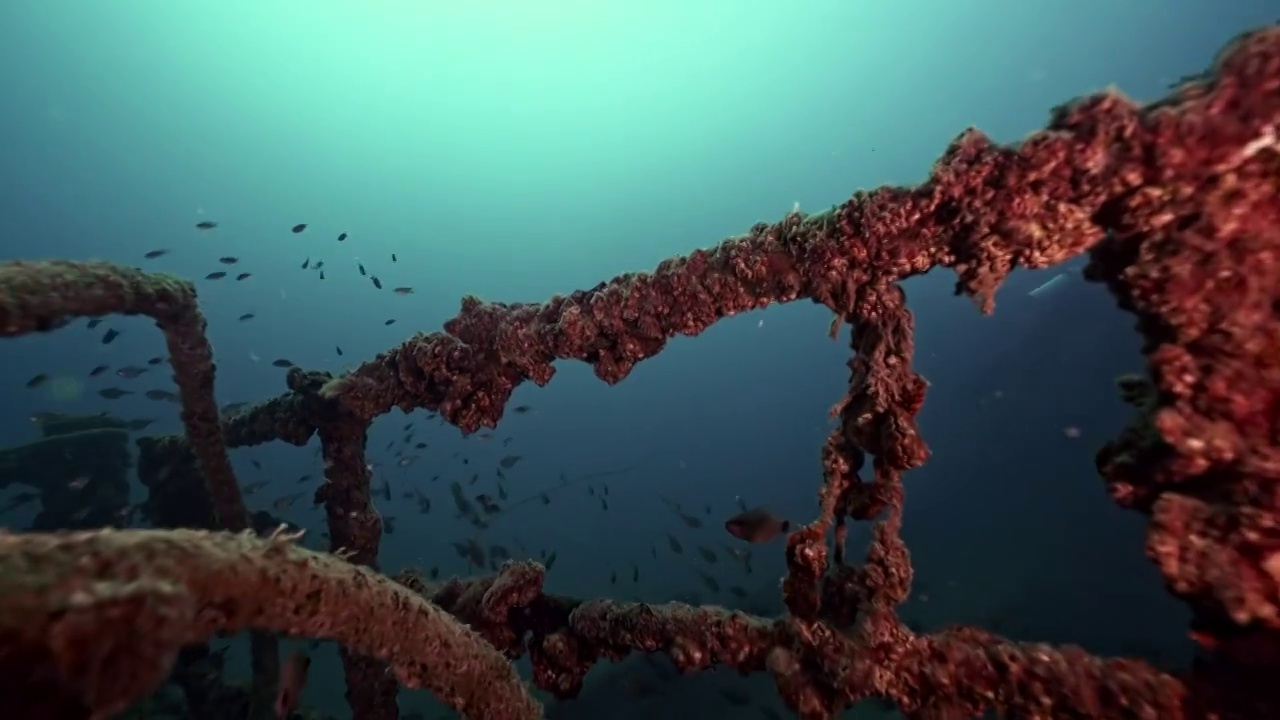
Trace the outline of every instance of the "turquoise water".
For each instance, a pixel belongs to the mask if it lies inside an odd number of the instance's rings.
[[[1006,142],[1040,128],[1052,105],[1115,84],[1140,101],[1158,98],[1178,77],[1201,70],[1232,35],[1278,17],[1276,2],[831,2],[529,2],[445,4],[413,2],[17,2],[0,6],[1,250],[2,259],[98,258],[195,279],[218,360],[218,398],[223,403],[258,400],[284,391],[276,358],[338,372],[452,317],[464,293],[502,301],[540,301],[711,244],[792,209],[821,210],[863,187],[920,181],[954,135],[971,124]],[[617,387],[604,387],[585,366],[565,365],[549,388],[521,387],[514,400],[533,409],[505,419],[490,442],[413,416],[431,450],[407,469],[382,450],[409,420],[393,413],[373,426],[369,456],[397,493],[378,509],[399,522],[382,547],[383,569],[439,564],[445,574],[467,571],[450,547],[468,528],[442,509],[424,517],[400,490],[419,486],[444,508],[448,482],[513,451],[524,457],[510,490],[527,497],[570,477],[632,467],[610,481],[611,511],[583,491],[525,507],[494,527],[490,541],[556,553],[555,592],[664,601],[696,592],[706,601],[776,612],[781,545],[760,548],[750,577],[719,564],[711,570],[748,597],[715,596],[699,586],[695,559],[665,550],[667,533],[719,549],[718,523],[744,498],[800,520],[811,517],[827,409],[844,392],[846,345],[826,339],[827,310],[801,303],[729,319],[696,340],[680,340]],[[1175,665],[1186,657],[1182,615],[1142,556],[1141,524],[1111,507],[1092,468],[1092,451],[1130,417],[1109,389],[1112,376],[1141,366],[1136,337],[1101,289],[1071,280],[1030,298],[1058,269],[1012,277],[991,319],[950,295],[953,277],[938,273],[907,283],[919,332],[917,366],[934,385],[921,422],[936,458],[909,478],[908,537],[926,598],[908,608],[922,625],[974,622],[1019,638],[1079,642],[1095,652],[1142,655]],[[176,409],[135,395],[108,402],[98,390],[170,388],[163,378],[88,377],[92,366],[137,364],[164,352],[161,336],[145,320],[111,319],[122,335],[108,346],[81,325],[0,345],[6,401],[0,420],[7,446],[35,439],[29,418],[38,411],[99,412],[157,420],[147,433],[179,432]],[[641,703],[618,689],[633,665],[597,669],[582,700],[560,707],[560,717],[736,716],[716,690],[746,686],[755,705],[781,709],[768,680],[709,675],[669,682]],[[241,480],[273,483],[250,503],[267,506],[320,464],[312,450],[276,445],[232,453]],[[305,702],[340,716],[347,712],[332,649],[319,653]],[[661,498],[712,510],[702,531],[685,529]],[[305,500],[282,514],[318,534],[324,517]],[[439,711],[423,693],[404,693],[401,710]],[[22,384],[40,372],[59,381],[30,391]],[[17,512],[0,520],[21,527],[30,519]]]

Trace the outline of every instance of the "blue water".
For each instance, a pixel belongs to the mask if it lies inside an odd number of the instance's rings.
[[[1052,105],[1115,84],[1140,101],[1158,98],[1179,76],[1200,71],[1231,36],[1280,16],[1280,2],[931,0],[767,2],[546,2],[470,3],[279,1],[198,2],[15,0],[0,5],[0,257],[102,259],[195,279],[218,361],[219,402],[255,401],[285,390],[275,357],[337,373],[453,316],[463,293],[501,301],[540,301],[711,244],[792,209],[821,210],[863,187],[920,181],[955,134],[971,124],[1006,142],[1040,128]],[[730,318],[695,340],[679,339],[617,387],[606,387],[584,366],[564,363],[548,388],[520,387],[513,401],[533,411],[506,417],[490,442],[414,415],[429,449],[407,469],[382,452],[409,420],[395,412],[374,424],[368,449],[396,496],[377,507],[398,522],[381,547],[383,569],[439,564],[446,574],[467,571],[448,544],[469,530],[448,511],[447,481],[464,480],[510,451],[526,458],[510,475],[512,495],[526,497],[574,476],[638,465],[611,480],[608,513],[582,487],[504,515],[486,539],[559,554],[548,586],[564,594],[665,600],[697,591],[705,601],[780,611],[781,543],[757,549],[752,576],[722,561],[710,571],[750,593],[746,601],[700,588],[694,555],[672,556],[665,534],[718,548],[728,540],[718,526],[742,498],[802,521],[812,517],[828,409],[845,392],[847,343],[827,339],[828,310],[805,303]],[[957,622],[981,624],[1015,638],[1079,643],[1097,653],[1140,655],[1171,666],[1186,660],[1185,617],[1142,555],[1142,520],[1113,509],[1092,466],[1093,452],[1131,417],[1111,387],[1114,376],[1143,367],[1136,336],[1103,289],[1080,281],[1077,263],[1066,280],[1033,298],[1027,294],[1065,268],[1013,276],[989,319],[950,294],[954,277],[939,272],[906,283],[918,330],[918,369],[933,385],[920,422],[934,459],[908,477],[907,536],[921,586],[904,613],[927,628]],[[163,371],[132,380],[86,376],[95,364],[126,365],[164,354],[162,336],[144,319],[110,318],[122,336],[107,346],[80,322],[64,330],[0,344],[3,445],[35,439],[30,415],[48,410],[159,418],[147,433],[179,433],[176,408],[134,396],[109,402],[97,390],[170,388]],[[668,682],[659,695],[637,702],[618,689],[634,665],[596,669],[581,700],[560,706],[557,717],[742,717],[715,690],[746,686],[756,704],[781,709],[768,680],[709,674]],[[240,481],[273,480],[251,509],[295,489],[294,478],[320,470],[314,449],[275,445],[232,452]],[[319,653],[304,702],[341,717],[347,713],[334,652]],[[659,496],[712,512],[703,531],[685,529]],[[281,514],[318,534],[323,512],[303,501]],[[424,693],[403,693],[401,711],[441,712]],[[418,486],[438,505],[427,517],[401,491]],[[54,376],[51,387],[23,388],[37,372]],[[356,270],[359,262],[387,285],[381,292]],[[17,527],[30,520],[20,512],[0,519]],[[324,260],[325,280],[302,262]]]

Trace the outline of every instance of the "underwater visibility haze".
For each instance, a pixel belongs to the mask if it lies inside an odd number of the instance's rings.
[[[1049,2],[905,0],[496,2],[22,2],[0,6],[1,261],[97,260],[192,281],[216,365],[214,396],[225,420],[272,398],[303,395],[421,334],[444,330],[465,295],[496,303],[543,303],[742,235],[761,222],[829,231],[855,189],[922,184],[954,138],[971,125],[999,143],[1014,143],[1044,127],[1052,107],[1114,86],[1138,103],[1154,102],[1200,74],[1235,36],[1280,18],[1280,2]],[[850,319],[806,301],[737,308],[694,339],[675,331],[661,354],[625,372],[560,360],[549,384],[520,383],[509,399],[452,409],[370,412],[362,474],[382,538],[355,549],[355,561],[430,583],[494,573],[508,560],[541,563],[547,592],[559,597],[719,606],[761,617],[783,616],[788,536],[817,516],[824,452],[850,387]],[[914,324],[914,369],[929,386],[917,419],[929,460],[906,473],[902,530],[915,574],[897,615],[915,633],[971,624],[1015,641],[1079,645],[1095,655],[1137,658],[1169,673],[1190,666],[1189,610],[1169,593],[1144,548],[1146,517],[1117,507],[1095,466],[1095,454],[1134,420],[1115,379],[1147,369],[1135,323],[1104,284],[1084,280],[1084,245],[1050,268],[1013,271],[986,316],[956,292],[957,275],[946,267],[902,282]],[[212,527],[216,507],[169,496],[168,520],[157,516],[159,487],[178,466],[200,475],[167,444],[185,433],[172,348],[151,317],[76,317],[0,343],[0,526],[17,531],[123,527]],[[573,700],[532,689],[551,718],[777,718],[793,716],[770,675],[719,667],[682,675],[662,652],[596,663]],[[299,544],[326,553],[347,501],[325,494],[326,474],[343,463],[308,430],[297,442],[231,442],[230,460],[252,528],[305,530]],[[336,642],[282,637],[267,716],[353,717]],[[252,675],[248,635],[225,636],[176,660],[242,686]],[[191,708],[190,678],[168,683],[127,717],[235,717]],[[430,690],[400,689],[388,718],[456,717]],[[872,538],[870,522],[849,524],[848,559],[860,563]],[[880,700],[843,711],[842,717],[897,717],[894,702]],[[433,368],[469,364],[451,343]],[[20,475],[53,476],[56,489],[34,490]],[[505,348],[538,345],[510,329]],[[353,520],[342,536],[355,543],[368,531]],[[514,667],[529,682],[528,658]]]

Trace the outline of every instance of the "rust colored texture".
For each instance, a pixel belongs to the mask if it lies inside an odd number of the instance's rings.
[[[221,527],[237,532],[250,528],[249,517],[228,454],[213,388],[215,376],[212,348],[207,338],[205,319],[197,304],[195,288],[189,281],[100,262],[81,263],[57,260],[35,263],[7,263],[0,266],[0,336],[8,337],[58,328],[77,317],[99,317],[111,314],[149,315],[164,334],[181,402],[181,420],[206,484],[214,513]],[[271,717],[278,671],[278,648],[275,639],[254,633],[251,637],[253,676],[252,713],[254,720],[267,720]]]
[[[79,702],[102,718],[115,714],[161,685],[182,646],[211,639],[215,633],[252,629],[334,639],[357,654],[389,660],[396,679],[407,687],[431,689],[440,699],[469,717],[514,720],[541,718],[541,708],[531,699],[510,664],[495,649],[449,615],[389,579],[332,555],[313,552],[295,545],[293,536],[278,533],[270,537],[189,530],[107,530],[57,534],[0,534],[0,665],[20,687],[49,687],[48,669],[55,668],[65,692],[46,695],[16,692],[0,694],[3,718],[66,717],[55,713],[33,714],[29,701]]]
[[[371,501],[369,474],[364,454],[368,424],[348,417],[335,419],[320,428],[326,482],[317,491],[317,500],[324,502],[330,535],[331,551],[342,553],[352,562],[376,569],[382,526],[381,520]],[[396,679],[386,672],[382,663],[355,653],[343,646],[339,652],[348,682],[347,699],[355,717],[371,720],[398,720]]]
[[[350,703],[357,720],[395,718],[395,682],[427,688],[471,718],[526,718],[540,713],[504,659],[528,654],[537,685],[559,697],[574,697],[593,663],[631,653],[665,651],[687,672],[723,663],[744,672],[771,672],[782,697],[803,719],[827,719],[865,698],[891,699],[908,717],[940,720],[994,713],[1029,718],[1280,718],[1280,391],[1280,29],[1242,35],[1225,49],[1211,71],[1145,108],[1113,92],[1086,97],[1056,109],[1047,128],[1012,146],[998,146],[974,129],[959,135],[920,186],[866,191],[820,215],[791,214],[712,247],[539,304],[488,303],[470,296],[441,332],[417,335],[341,376],[291,369],[288,392],[219,422],[212,400],[212,357],[190,284],[103,263],[13,263],[0,266],[0,336],[52,330],[81,315],[149,314],[166,332],[184,405],[185,441],[195,455],[222,525],[239,530],[247,521],[224,446],[321,438],[327,478],[316,498],[326,506],[334,554],[307,553],[283,538],[186,531],[0,535],[0,669],[26,681],[25,691],[0,696],[17,717],[55,717],[70,704],[107,713],[159,684],[180,643],[204,641],[215,631],[245,627],[341,641]],[[370,496],[364,449],[369,422],[394,408],[433,410],[466,432],[497,425],[515,386],[552,380],[555,360],[583,360],[604,382],[617,383],[677,335],[698,335],[721,317],[801,298],[822,304],[851,329],[848,391],[831,410],[839,423],[824,444],[817,516],[786,540],[785,616],[766,620],[718,608],[571,599],[545,595],[540,565],[513,561],[495,575],[433,584],[407,573],[395,585],[375,572],[382,526]],[[912,368],[914,321],[899,281],[943,265],[958,273],[957,289],[991,312],[995,290],[1013,269],[1049,266],[1089,252],[1088,278],[1106,285],[1138,322],[1149,364],[1146,377],[1124,379],[1121,390],[1135,408],[1134,424],[1097,454],[1098,467],[1115,501],[1151,517],[1147,549],[1171,591],[1190,605],[1201,650],[1192,668],[1175,676],[1136,660],[1094,658],[1078,648],[1015,643],[974,627],[916,635],[896,615],[913,581],[910,557],[902,538],[903,474],[929,458],[915,419],[925,400],[926,383]],[[871,549],[860,563],[846,557],[844,541],[849,520],[874,522]]]
[[[330,538],[330,550],[350,561],[376,570],[383,528],[381,518],[373,504],[370,492],[370,475],[365,455],[369,422],[355,417],[321,395],[319,390],[333,378],[327,373],[306,371],[294,366],[288,373],[287,382],[294,394],[268,403],[268,417],[284,419],[286,432],[304,443],[317,431],[321,442],[325,480],[315,493],[315,503],[324,505]],[[346,680],[346,698],[355,718],[363,720],[398,720],[397,681],[387,670],[384,663],[341,646],[339,652]]]
[[[857,633],[837,632],[831,623],[813,623],[794,617],[778,619],[759,618],[718,607],[694,607],[682,603],[654,604],[575,599],[543,594],[544,568],[532,562],[509,562],[495,575],[432,583],[409,571],[395,579],[461,620],[509,657],[530,656],[537,685],[563,698],[577,694],[589,669],[600,659],[619,659],[632,652],[667,652],[681,671],[692,672],[723,664],[744,673],[771,671],[784,698],[803,717],[827,717],[832,707],[871,696],[891,698],[905,711],[923,717],[945,707],[957,717],[978,716],[985,710],[1000,709],[1014,717],[1179,718],[1185,691],[1179,681],[1138,660],[1094,658],[1079,648],[1010,642],[979,629],[960,628],[928,636],[914,635],[889,612],[879,613]]]
[[[206,337],[206,322],[197,304],[194,286],[185,280],[102,262],[82,263],[58,260],[29,263],[0,263],[0,338],[54,330],[77,318],[117,314],[150,316],[164,333],[182,404],[181,417],[186,435],[198,460],[222,527],[236,532],[249,528],[249,518],[227,452],[227,448],[213,391],[214,369],[212,349]]]

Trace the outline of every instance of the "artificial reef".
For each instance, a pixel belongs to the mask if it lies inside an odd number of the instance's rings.
[[[105,262],[16,262],[0,265],[0,335],[53,331],[75,317],[149,315],[164,334],[180,394],[185,437],[158,440],[138,463],[144,481],[179,484],[203,498],[204,517],[161,516],[162,529],[1,533],[0,555],[0,717],[9,718],[106,718],[149,696],[197,646],[219,633],[252,630],[254,717],[268,717],[278,662],[275,635],[327,638],[340,642],[349,703],[356,720],[397,720],[397,686],[426,688],[469,719],[528,720],[544,713],[510,663],[527,654],[537,686],[559,697],[573,697],[593,663],[633,652],[665,652],[686,673],[724,664],[745,673],[770,672],[785,703],[806,719],[828,718],[865,698],[888,699],[909,718],[960,718],[991,712],[1023,718],[1280,718],[1280,348],[1280,29],[1272,27],[1233,40],[1209,71],[1146,107],[1108,91],[1057,107],[1046,129],[1005,147],[970,129],[951,143],[923,185],[862,191],[821,215],[793,213],[712,247],[539,304],[503,304],[467,297],[443,331],[417,335],[340,376],[292,368],[284,394],[221,418],[213,397],[214,361],[192,284]],[[543,592],[544,568],[530,561],[510,561],[495,574],[436,583],[412,574],[386,578],[376,568],[382,523],[372,501],[364,452],[369,423],[391,409],[430,409],[465,432],[496,426],[516,385],[551,382],[556,359],[582,360],[606,383],[617,383],[677,335],[694,336],[730,314],[803,299],[823,304],[851,328],[848,393],[831,410],[839,422],[826,440],[816,517],[786,538],[785,615],[766,619],[720,608],[557,597]],[[1136,659],[1095,657],[1076,647],[1013,642],[975,626],[918,635],[894,611],[909,594],[913,567],[902,539],[903,474],[929,457],[915,422],[927,385],[912,369],[913,319],[899,281],[942,266],[957,273],[957,288],[990,313],[996,289],[1014,268],[1047,268],[1086,253],[1086,279],[1105,285],[1137,322],[1147,360],[1146,376],[1126,383],[1134,422],[1098,452],[1097,467],[1115,502],[1149,517],[1146,549],[1172,593],[1189,605],[1201,651],[1190,670],[1173,674]],[[278,441],[301,445],[316,434],[322,445],[327,477],[315,498],[325,506],[332,552],[304,550],[287,531],[254,534],[226,448]],[[873,523],[873,543],[861,561],[845,556],[844,541],[850,520]]]

